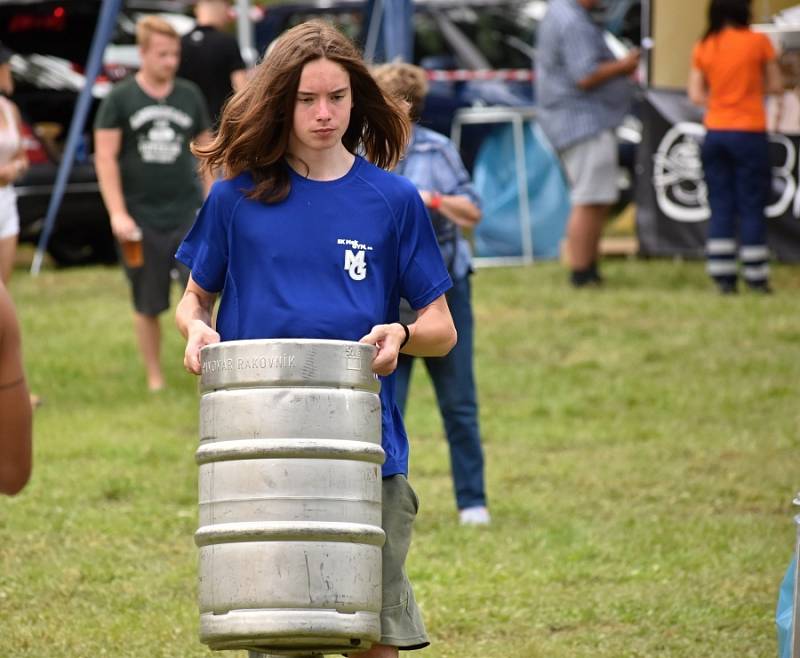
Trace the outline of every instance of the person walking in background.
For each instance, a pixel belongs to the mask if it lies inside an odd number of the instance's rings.
[[[21,131],[21,118],[18,108],[10,99],[14,89],[10,61],[13,52],[0,43],[0,109],[0,281],[8,283],[13,270],[20,224],[17,206],[17,199],[13,183],[24,175],[29,165],[22,140]]]
[[[4,285],[0,280],[0,494],[13,495],[21,491],[29,480],[32,467],[32,413],[22,360],[20,331],[13,303]]]
[[[764,94],[783,94],[783,86],[774,48],[766,35],[756,33],[749,29],[751,14],[749,0],[712,0],[709,5],[707,30],[703,38],[694,48],[687,92],[691,101],[707,107],[704,121],[707,131],[701,153],[711,212],[707,242],[707,270],[722,294],[737,293],[737,238],[743,278],[750,289],[760,293],[771,293],[766,238],[765,211],[770,189],[770,167]]]
[[[434,386],[450,450],[450,460],[457,506],[461,524],[486,524],[490,522],[484,483],[484,461],[479,429],[477,395],[473,370],[473,346],[474,324],[472,310],[470,277],[472,272],[470,246],[460,229],[474,227],[481,219],[480,203],[455,145],[447,137],[413,123],[410,143],[394,172],[406,177],[414,183],[431,216],[440,250],[453,282],[453,287],[445,294],[458,335],[457,345],[445,357],[425,357],[424,362]],[[392,63],[375,67],[373,75],[386,94],[406,104],[412,122],[419,121],[428,87],[425,70],[411,64]],[[414,357],[408,354],[400,354],[396,374],[396,394],[398,407],[404,414]]]
[[[201,89],[206,100],[210,117],[214,126],[218,124],[221,109],[232,93],[242,88],[246,80],[246,67],[241,55],[237,40],[224,31],[229,19],[229,4],[227,0],[198,0],[195,5],[196,27],[181,38],[181,59],[177,75],[193,82]]]
[[[308,21],[280,35],[244,89],[225,106],[216,137],[209,147],[195,149],[208,171],[225,171],[225,178],[217,181],[177,256],[192,269],[190,280],[175,318],[187,342],[184,364],[191,373],[200,374],[200,348],[210,343],[240,339],[303,338],[361,341],[378,347],[371,369],[381,378],[383,474],[383,581],[380,643],[363,653],[349,653],[367,658],[396,658],[399,649],[420,649],[429,643],[404,567],[418,500],[408,482],[408,439],[395,400],[395,371],[399,352],[422,356],[443,356],[454,346],[456,334],[444,294],[452,286],[422,199],[410,181],[378,168],[395,166],[405,147],[410,125],[403,109],[381,92],[354,45],[333,26],[323,21]],[[401,295],[419,309],[416,320],[407,326],[397,322]],[[211,319],[218,294],[222,296],[215,324]]]
[[[142,66],[134,76],[116,85],[99,107],[95,121],[95,162],[102,196],[109,215],[113,234],[122,246],[124,267],[132,290],[135,330],[146,371],[147,385],[152,392],[165,386],[160,361],[161,333],[159,315],[168,309],[172,270],[176,267],[185,286],[189,271],[174,260],[174,253],[191,224],[203,198],[196,171],[196,162],[190,151],[190,141],[207,142],[210,138],[207,110],[200,90],[191,82],[175,78],[180,50],[179,36],[168,22],[155,16],[147,16],[137,23],[137,40]],[[129,249],[129,245],[140,245],[141,251]],[[210,186],[211,179],[207,178],[204,185]]]
[[[602,28],[593,21],[590,12],[600,6],[602,0],[550,0],[547,11],[537,30],[536,87],[537,119],[562,161],[571,190],[572,208],[567,227],[566,256],[571,271],[570,280],[574,287],[597,285],[603,282],[598,267],[600,239],[610,207],[618,198],[618,162],[615,129],[622,121],[631,104],[632,85],[628,79],[639,63],[639,51],[634,49],[621,59],[615,59],[605,42]]]

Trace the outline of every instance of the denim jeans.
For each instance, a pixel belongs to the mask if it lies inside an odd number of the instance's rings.
[[[445,294],[458,335],[458,343],[449,354],[443,357],[424,357],[425,365],[433,383],[449,446],[452,475],[457,505],[459,509],[487,504],[484,486],[484,462],[479,430],[477,396],[473,370],[473,333],[474,325],[472,312],[470,275],[454,280],[454,287]],[[404,414],[414,357],[401,353],[396,372],[396,400],[399,410]]]
[[[751,283],[764,282],[768,276],[765,211],[770,187],[769,145],[766,133],[759,132],[709,130],[702,146],[702,160],[711,211],[707,247],[709,273],[714,279],[735,281],[737,274],[737,242],[744,278]]]

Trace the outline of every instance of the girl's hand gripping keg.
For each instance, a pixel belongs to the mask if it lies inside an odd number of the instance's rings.
[[[200,351],[204,346],[220,342],[220,335],[214,330],[201,320],[195,319],[189,325],[188,330],[187,343],[184,356],[184,366],[191,373],[199,375],[201,371]]]
[[[381,376],[390,375],[396,368],[400,350],[407,341],[409,334],[405,326],[399,323],[375,325],[369,333],[361,338],[359,342],[371,344],[377,347],[376,355],[372,363],[372,371]]]

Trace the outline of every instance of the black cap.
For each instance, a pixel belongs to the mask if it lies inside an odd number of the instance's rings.
[[[1,42],[0,43],[0,64],[4,64],[8,62],[11,58],[14,53]]]

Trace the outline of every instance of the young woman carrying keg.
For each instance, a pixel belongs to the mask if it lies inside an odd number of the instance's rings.
[[[403,567],[418,503],[408,483],[408,440],[395,400],[394,372],[400,351],[415,356],[443,356],[455,345],[456,333],[444,294],[452,285],[422,199],[411,182],[384,170],[394,166],[405,149],[410,127],[404,109],[381,92],[352,43],[327,22],[309,21],[286,32],[273,45],[245,88],[236,94],[222,113],[218,135],[209,146],[194,149],[208,171],[222,172],[176,257],[191,268],[191,278],[177,312],[177,325],[186,338],[185,367],[199,375],[201,347],[218,341],[264,338],[306,338],[362,341],[378,347],[372,370],[381,377],[383,476],[383,524],[387,537],[383,552],[382,640],[360,657],[392,658],[402,649],[424,648],[429,642]],[[409,326],[397,322],[400,296],[409,300],[418,315]],[[221,301],[214,328],[211,317],[218,295]]]

